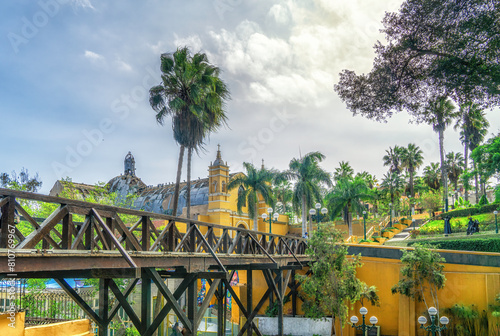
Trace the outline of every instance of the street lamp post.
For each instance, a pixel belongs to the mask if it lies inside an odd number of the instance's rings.
[[[316,203],[315,205],[316,211],[316,216],[317,224],[319,225],[320,216],[320,212],[321,204],[320,203]]]
[[[498,230],[498,224],[497,217],[498,211],[495,210],[494,212],[495,218],[495,231],[497,235],[499,231]]]
[[[323,207],[321,210],[322,217],[323,216],[325,216],[328,212],[327,208]],[[318,221],[318,225],[319,227],[319,223]]]
[[[272,226],[273,218],[275,223],[280,215],[276,212],[272,216],[273,210],[270,206],[267,210],[269,214],[269,216],[267,213],[263,213],[262,216],[264,222],[269,222],[269,233],[272,233]],[[265,220],[268,218],[269,218],[269,220]]]
[[[364,234],[364,240],[366,240],[367,239],[366,234],[366,211],[363,211],[363,218]]]
[[[418,323],[422,324],[421,325],[420,328],[421,328],[432,333],[432,336],[436,336],[439,332],[446,329],[446,325],[449,323],[449,319],[445,316],[442,316],[437,322],[437,309],[434,307],[430,307],[428,310],[429,315],[431,320],[431,325],[429,326],[425,326],[423,325],[427,323],[427,319],[423,316],[418,317]],[[440,322],[444,326],[438,326]]]
[[[390,202],[389,205],[390,209],[389,210],[390,214],[390,218],[389,227],[392,227],[392,202]]]
[[[362,331],[362,334],[365,335],[367,331],[371,329],[376,328],[376,324],[378,323],[378,319],[374,316],[370,317],[369,321],[371,325],[372,326],[365,324],[365,316],[368,312],[367,308],[363,307],[359,311],[362,316],[362,324],[358,326],[356,324],[359,320],[357,316],[353,315],[352,317],[351,315],[350,322],[352,323],[352,327]]]

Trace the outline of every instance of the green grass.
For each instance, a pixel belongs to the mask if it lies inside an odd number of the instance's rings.
[[[443,236],[443,234],[437,235],[422,236],[415,239],[411,239],[400,241],[392,241],[390,240],[385,242],[384,245],[388,246],[407,247],[409,244],[417,242],[420,243],[425,244],[426,241],[435,240],[438,238],[445,240],[465,239],[484,238],[496,238],[500,236],[500,234],[496,234],[495,231],[485,231],[477,233],[472,235],[468,235],[464,232],[456,233],[451,234],[446,237]]]
[[[419,229],[420,235],[428,237],[438,234],[444,234],[444,220],[432,220],[424,225]],[[494,230],[495,223],[494,214],[480,214],[472,216],[473,220],[478,220],[480,224],[479,227],[481,231],[487,231]],[[457,217],[451,219],[450,222],[451,228],[453,233],[466,232],[469,220],[469,217]]]

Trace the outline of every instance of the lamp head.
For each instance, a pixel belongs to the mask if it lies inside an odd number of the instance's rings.
[[[279,214],[278,213],[274,213],[273,217],[275,221],[276,220],[277,220],[279,216]]]
[[[428,310],[428,312],[430,316],[434,316],[437,315],[438,312],[436,308],[434,307],[430,307]]]
[[[367,308],[363,307],[361,307],[359,311],[361,315],[366,315],[368,312]]]
[[[316,212],[316,210],[314,209],[310,209],[309,212],[310,215],[314,215]]]
[[[351,316],[350,321],[352,324],[355,324],[359,322],[359,320],[357,316]]]
[[[449,319],[445,316],[442,316],[440,319],[440,323],[444,325],[447,325],[449,323]]]
[[[496,211],[492,212],[496,215],[498,214],[498,211],[494,210]]]
[[[366,215],[366,211],[363,211],[363,215]]]
[[[427,323],[427,319],[423,316],[420,316],[417,321],[418,321],[419,324],[423,325]]]
[[[267,211],[270,215],[273,211],[273,208],[269,207],[267,210]]]
[[[315,208],[319,210],[321,208],[321,204],[320,203],[316,203],[315,206]]]
[[[374,316],[372,316],[371,318],[370,316],[369,322],[373,325],[377,324],[378,323],[378,319]]]
[[[260,216],[265,220],[269,217],[268,216],[267,213],[264,213]]]
[[[327,208],[322,208],[321,211],[322,214],[324,215],[328,213],[328,212]]]

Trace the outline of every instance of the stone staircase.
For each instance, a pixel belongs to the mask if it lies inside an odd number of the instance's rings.
[[[399,233],[395,235],[390,239],[387,241],[401,241],[407,239],[408,239],[409,235],[412,230],[420,228],[420,226],[424,223],[424,219],[415,219],[411,225]]]

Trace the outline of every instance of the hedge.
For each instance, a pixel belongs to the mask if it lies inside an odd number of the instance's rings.
[[[496,210],[500,209],[500,204],[496,203],[491,203],[493,204],[489,204],[479,207],[472,207],[463,209],[455,210],[450,211],[439,215],[438,218],[442,219],[443,216],[448,216],[452,218],[457,217],[468,217],[474,215],[486,213],[491,213]]]
[[[493,252],[500,253],[500,237],[492,237],[490,238],[479,238],[457,239],[426,240],[425,239],[425,243],[437,248],[441,249],[458,250],[470,251]],[[407,243],[409,247],[417,243],[423,243],[423,241],[415,241]]]

